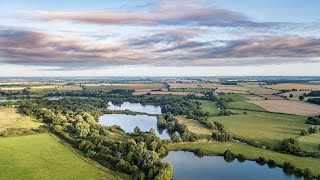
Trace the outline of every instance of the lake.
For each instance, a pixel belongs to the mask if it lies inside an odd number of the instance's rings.
[[[143,105],[139,103],[137,103],[123,102],[122,104],[118,105],[116,105],[111,102],[108,103],[109,107],[106,109],[113,110],[128,110],[136,112],[146,113],[151,114],[161,114],[161,108],[160,106],[148,105]]]
[[[201,158],[197,157],[191,152],[175,151],[171,151],[166,157],[162,159],[162,162],[170,162],[173,166],[173,180],[192,180],[196,179],[207,180],[215,180],[213,179],[222,180],[233,180],[237,179],[254,180],[258,179],[261,180],[277,179],[278,180],[300,180],[304,178],[284,173],[282,169],[277,167],[273,168],[269,168],[268,165],[260,165],[253,161],[247,161],[240,163],[236,158],[232,163],[227,163],[224,159],[224,157],[218,156],[205,156]]]
[[[135,115],[115,114],[106,114],[104,115],[99,117],[99,124],[110,126],[117,125],[127,132],[131,133],[134,132],[134,128],[137,126],[139,127],[141,131],[149,131],[151,127],[152,128],[156,130],[155,131],[156,135],[162,139],[170,139],[170,137],[168,133],[164,130],[162,131],[157,129],[157,119],[155,116],[141,115]]]

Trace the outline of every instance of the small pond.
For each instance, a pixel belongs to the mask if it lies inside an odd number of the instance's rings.
[[[148,105],[143,105],[139,103],[137,103],[123,102],[122,104],[118,105],[116,105],[111,102],[109,102],[108,105],[109,105],[108,109],[111,110],[128,110],[136,112],[146,113],[151,114],[161,114],[161,108],[160,106]]]
[[[0,103],[5,102],[12,101],[13,102],[17,102],[21,100],[22,99],[0,99]]]
[[[273,168],[268,167],[268,165],[260,165],[253,161],[246,161],[241,163],[236,159],[232,162],[229,163],[224,160],[224,157],[218,156],[205,156],[201,158],[197,157],[191,152],[175,151],[171,151],[166,157],[162,159],[162,162],[170,162],[173,166],[173,180],[192,180],[196,179],[207,180],[215,180],[213,179],[222,180],[234,180],[238,179],[253,180],[267,180],[271,179],[282,180],[300,180],[303,178],[284,173],[282,169],[277,167]]]
[[[51,97],[47,97],[47,99],[51,101],[52,99],[52,101],[57,100],[63,99],[65,97],[59,96],[55,96]]]
[[[155,129],[156,135],[162,139],[170,139],[170,137],[166,130],[163,130],[157,129],[157,119],[155,116],[141,115],[135,115],[115,114],[106,114],[100,117],[99,118],[99,124],[110,126],[117,125],[127,132],[130,133],[134,132],[134,129],[137,125],[139,127],[141,131],[149,131],[151,127],[152,128]]]

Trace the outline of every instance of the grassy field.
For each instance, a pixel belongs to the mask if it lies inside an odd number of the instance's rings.
[[[114,173],[112,171],[108,172],[103,171],[87,162],[61,144],[54,138],[47,134],[38,134],[36,135],[24,136],[5,138],[0,138],[0,157],[1,161],[0,166],[0,179],[115,179]]]
[[[192,94],[196,95],[197,96],[203,96],[205,95],[201,93],[185,92],[180,92],[164,91],[137,91],[132,94],[134,95],[143,95],[148,94],[152,95],[150,94],[155,95],[171,95],[182,96],[186,96]]]
[[[249,159],[254,160],[261,156],[265,158],[274,160],[277,164],[281,165],[285,162],[291,162],[297,167],[302,169],[309,168],[314,172],[314,175],[320,174],[320,160],[316,158],[301,157],[285,154],[278,153],[273,151],[266,150],[235,142],[214,142],[208,141],[210,142],[205,142],[183,143],[175,143],[168,146],[170,150],[182,150],[191,151],[198,148],[202,148],[205,152],[211,155],[219,155],[223,154],[227,150],[231,150],[233,153],[238,154],[240,153],[244,155]]]
[[[42,125],[44,124],[39,122],[38,122],[30,118],[26,118],[26,119],[22,121],[12,125],[12,126],[9,127],[13,128],[38,128]]]
[[[301,143],[302,148],[304,151],[313,152],[319,152],[320,150],[320,133],[316,134],[312,134],[307,136],[303,136],[298,138],[300,145]]]
[[[291,114],[307,116],[312,116],[319,115],[320,113],[320,106],[318,105],[313,104],[305,102],[299,101],[279,100],[264,100],[260,101],[249,101],[259,106],[268,111],[273,112],[283,113],[287,114]]]
[[[264,109],[256,105],[251,103],[245,102],[239,101],[241,102],[229,102],[228,104],[228,108],[237,109],[251,110],[256,111],[265,111]]]
[[[223,99],[227,101],[231,101],[230,100],[233,102],[244,101],[249,100],[246,98],[250,96],[247,95],[233,94],[226,94],[222,95],[218,95],[217,97]]]
[[[204,135],[211,135],[212,133],[212,131],[208,129],[208,128],[201,124],[197,121],[190,119],[185,118],[187,117],[181,116],[176,116],[176,117],[180,123],[184,124],[186,125],[188,130],[193,133],[195,134]]]
[[[209,120],[221,122],[224,125],[225,129],[233,133],[241,138],[252,141],[257,141],[262,144],[267,143],[273,146],[278,146],[281,141],[286,138],[296,137],[299,136],[302,129],[305,129],[309,126],[305,124],[306,117],[300,116],[288,115],[271,113],[265,112],[247,111],[243,110],[230,110],[234,113],[239,113],[233,116],[224,116],[210,117]],[[248,114],[244,114],[245,111]]]
[[[201,107],[202,111],[207,112],[209,112],[209,116],[215,116],[219,114],[220,112],[218,108],[217,107],[217,102],[208,101],[204,100],[196,100],[201,103]]]
[[[172,91],[177,92],[192,92],[201,93],[212,92],[213,90],[214,89],[204,88],[183,88],[179,89],[172,89]]]
[[[156,83],[152,84],[82,84],[84,85],[86,90],[93,91],[109,91],[115,89],[124,89],[141,90],[145,90],[147,91],[153,89],[159,89],[166,88],[164,84]]]
[[[24,117],[18,113],[17,114],[17,109],[13,108],[1,108],[0,111],[0,130],[9,126],[18,122],[25,120],[25,117]]]

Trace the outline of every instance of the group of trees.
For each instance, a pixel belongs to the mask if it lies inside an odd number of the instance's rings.
[[[307,101],[307,102],[315,104],[319,104],[320,106],[320,98],[309,98]]]
[[[169,164],[162,164],[159,157],[167,153],[165,142],[160,140],[154,133],[144,133],[139,131],[136,133],[125,135],[120,129],[113,127],[109,127],[101,125],[96,122],[97,117],[101,115],[101,108],[106,107],[107,99],[96,99],[66,98],[57,101],[41,100],[21,101],[20,106],[23,112],[28,115],[34,116],[41,121],[46,123],[51,131],[55,133],[80,150],[88,157],[111,169],[130,174],[139,179],[163,179],[161,178],[171,179],[172,175],[172,166]],[[126,142],[114,139],[110,136],[111,132],[127,138]]]
[[[306,124],[319,125],[320,125],[320,116],[316,116],[314,117],[308,117],[306,121]]]
[[[215,126],[217,127],[217,131],[212,132],[212,136],[215,140],[220,141],[229,141],[233,140],[233,138],[232,133],[229,132],[225,130],[223,124],[219,122],[214,122]]]
[[[284,139],[281,144],[280,147],[281,151],[285,152],[286,153],[295,155],[300,156],[304,156],[304,153],[303,153],[301,148],[297,139],[293,138],[288,138],[290,139]]]
[[[186,141],[190,141],[192,142],[198,139],[198,136],[192,133],[187,129],[186,125],[179,123],[179,121],[170,113],[166,113],[162,115],[164,116],[158,116],[157,125],[161,128],[166,128],[170,133],[171,139],[173,142]]]

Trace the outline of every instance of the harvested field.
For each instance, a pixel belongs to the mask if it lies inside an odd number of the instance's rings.
[[[159,95],[171,95],[186,96],[190,94],[193,94],[197,96],[204,96],[204,94],[200,93],[184,92],[177,92],[161,91],[136,91],[138,92],[134,92],[133,95],[142,95],[146,94]]]
[[[290,100],[299,100],[299,96],[303,95],[304,93],[308,94],[306,93],[310,93],[310,91],[290,91],[292,92],[288,92],[279,94],[280,95],[285,96]],[[294,95],[293,96],[293,98],[290,98],[290,94]]]
[[[58,86],[57,89],[59,91],[78,91],[82,90],[82,87],[78,86]]]
[[[312,116],[319,115],[320,113],[320,106],[304,102],[298,101],[278,100],[265,100],[263,101],[247,101],[254,104],[255,104],[268,111],[273,112],[283,113],[287,114],[291,114],[307,116]]]
[[[238,83],[238,85],[245,87],[261,87],[259,86],[266,84],[263,82],[246,82],[242,83]]]
[[[222,85],[215,83],[192,83],[194,84],[188,83],[169,83],[171,89],[172,87],[172,89],[179,88],[210,88],[214,89]]]
[[[0,109],[0,129],[2,129],[16,123],[21,121],[25,119],[24,116],[21,115],[16,112],[18,111],[14,108],[6,108],[4,109]]]
[[[19,86],[17,87],[4,87],[0,88],[0,90],[9,91],[17,91],[25,89],[26,87]]]
[[[277,95],[260,95],[260,97],[261,97],[268,100],[283,100],[285,99]]]
[[[114,89],[131,89],[135,90],[158,89],[166,89],[165,85],[160,83],[156,83],[152,84],[82,84],[89,90],[103,90],[108,91]]]
[[[216,89],[215,92],[218,93],[228,93],[243,94],[247,94],[248,92],[251,88],[243,87],[236,85],[224,85],[213,83],[206,83],[188,84],[176,83],[172,83],[170,84],[169,84],[171,89],[193,89],[191,88],[198,89]]]
[[[252,88],[249,92],[253,94],[260,95],[271,95],[277,93],[281,92],[276,90],[270,89],[269,89],[261,87],[254,87],[256,88]]]
[[[196,121],[191,119],[188,119],[183,116],[177,116],[178,121],[181,123],[186,125],[188,130],[191,132],[195,134],[204,135],[211,135],[212,133],[212,131],[208,129],[208,128]]]
[[[291,89],[303,90],[307,91],[314,90],[320,90],[320,85],[304,84],[288,83],[282,83],[284,84],[269,85],[263,86],[266,87],[271,88],[277,90],[293,90]]]
[[[213,92],[217,93],[232,94],[248,94],[248,92],[246,91],[241,91],[231,90],[221,89],[219,88]]]

